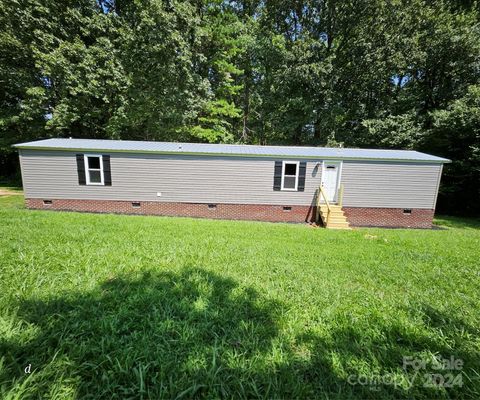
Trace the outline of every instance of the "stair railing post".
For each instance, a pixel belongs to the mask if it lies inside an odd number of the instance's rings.
[[[338,196],[339,197],[338,202],[339,207],[342,208],[343,204],[344,185],[342,184],[340,184]]]
[[[323,197],[325,201],[325,203],[327,207],[327,214],[326,221],[326,225],[327,227],[329,222],[331,210],[329,202],[323,188],[323,186],[320,186],[319,189],[319,195],[320,193]],[[318,207],[319,209],[320,203],[320,199],[319,202]]]

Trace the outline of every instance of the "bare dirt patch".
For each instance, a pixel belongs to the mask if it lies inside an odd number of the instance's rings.
[[[23,192],[20,190],[14,190],[6,188],[0,188],[0,196],[18,195],[23,195]]]

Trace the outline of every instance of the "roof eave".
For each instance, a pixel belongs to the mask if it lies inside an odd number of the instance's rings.
[[[317,158],[324,159],[330,159],[352,161],[358,160],[379,161],[392,161],[427,163],[437,163],[435,164],[451,163],[452,160],[440,158],[436,160],[425,160],[413,159],[393,158],[371,157],[353,157],[331,156],[312,156],[268,154],[253,154],[231,153],[190,152],[182,151],[177,152],[173,151],[138,150],[130,150],[110,149],[94,148],[90,149],[84,148],[68,148],[48,146],[47,147],[39,146],[32,146],[20,144],[16,144],[12,146],[19,149],[38,150],[42,150],[80,152],[90,151],[97,152],[123,153],[146,154],[182,155],[222,156],[227,157],[255,157],[281,158],[302,159],[313,159]]]

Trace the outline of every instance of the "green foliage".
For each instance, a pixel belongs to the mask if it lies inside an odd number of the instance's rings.
[[[46,121],[45,130],[55,136],[65,136],[72,132],[76,132],[76,136],[93,137],[107,137],[107,128],[109,124],[109,120],[125,102],[123,91],[128,85],[128,81],[124,77],[124,71],[115,56],[115,50],[109,39],[104,37],[99,37],[88,47],[77,37],[71,42],[63,42],[49,54],[39,54],[37,62],[46,76],[55,78],[50,82],[51,86],[45,95],[50,95],[49,99],[44,98],[44,104],[53,104],[51,110],[52,118]]]
[[[448,126],[446,114],[451,115],[456,102],[469,96],[469,87],[480,84],[480,9],[476,2],[362,0],[354,2],[327,1],[191,0],[72,0],[62,2],[51,0],[0,0],[0,175],[11,175],[18,168],[11,144],[41,137],[64,136],[150,140],[315,145],[342,143],[346,146],[420,149],[440,155],[449,155],[456,161],[447,172],[458,170],[464,184],[477,182],[474,169],[480,145],[466,114],[463,130]],[[455,195],[467,188],[453,183],[456,177],[442,183],[442,208],[454,212]],[[458,151],[449,151],[453,141],[461,142],[462,135],[468,135],[469,145]],[[475,210],[475,201],[468,196],[466,209]],[[472,107],[466,106],[465,113],[473,112]]]
[[[461,203],[464,213],[478,215],[480,211],[480,204],[473,199],[480,199],[480,85],[471,85],[463,98],[453,101],[445,110],[437,110],[431,113],[433,128],[429,131],[429,135],[425,140],[423,146],[447,157],[452,159],[452,163],[445,166],[444,183],[439,198],[439,205],[445,209],[453,208]]]
[[[366,136],[363,140],[370,146],[384,148],[395,148],[412,149],[417,147],[420,137],[422,131],[420,126],[415,119],[415,116],[411,113],[409,113],[377,119],[366,119],[361,123],[366,129]]]
[[[152,140],[191,140],[189,128],[195,121],[206,100],[209,87],[207,78],[199,73],[198,68],[203,59],[201,48],[202,39],[201,22],[196,5],[190,2],[178,1],[166,2],[158,0],[122,2],[118,17],[111,17],[120,27],[115,41],[119,50],[119,57],[129,81],[125,96],[128,100],[114,116],[113,124],[107,127],[121,137]]]
[[[192,135],[201,140],[211,142],[231,142],[235,139],[232,129],[238,122],[241,116],[241,110],[236,102],[239,92],[243,89],[243,85],[238,82],[238,77],[244,72],[234,64],[244,50],[242,46],[242,34],[243,26],[232,9],[225,8],[223,3],[219,1],[214,1],[207,5],[207,11],[202,29],[203,37],[203,45],[207,62],[206,67],[209,85],[209,96],[198,116],[197,123],[191,130]]]

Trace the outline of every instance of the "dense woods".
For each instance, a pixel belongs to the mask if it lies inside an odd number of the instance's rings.
[[[74,137],[265,144],[315,145],[416,149],[452,159],[445,169],[438,207],[440,212],[480,214],[480,7],[475,1],[381,0],[240,0],[236,1],[216,0],[0,0],[0,176],[18,176],[16,156],[11,144],[34,139],[52,137]]]

